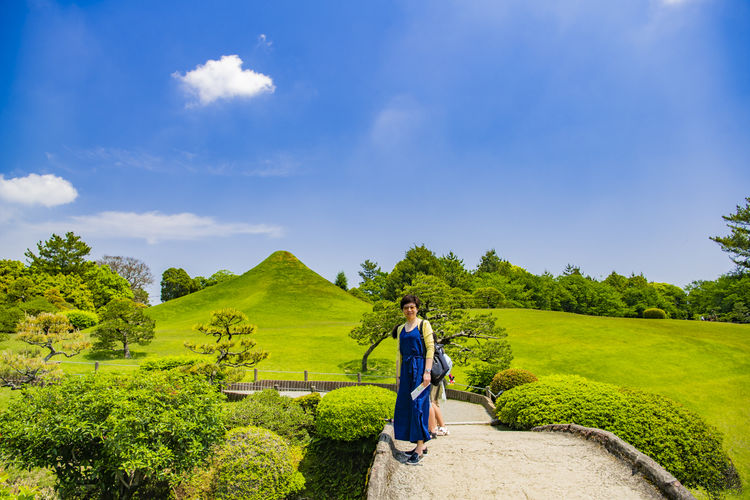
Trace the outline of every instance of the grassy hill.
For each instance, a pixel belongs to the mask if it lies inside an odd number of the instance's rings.
[[[361,356],[361,347],[348,337],[348,332],[370,306],[337,287],[308,268],[291,253],[280,251],[274,253],[256,267],[238,277],[203,290],[150,308],[149,315],[157,322],[156,340],[149,346],[135,346],[136,360],[155,355],[168,355],[185,353],[184,340],[213,342],[191,329],[194,324],[207,321],[212,310],[228,307],[242,310],[259,329],[255,336],[259,347],[272,354],[257,367],[262,370],[307,370],[323,372],[341,372],[337,365]]]

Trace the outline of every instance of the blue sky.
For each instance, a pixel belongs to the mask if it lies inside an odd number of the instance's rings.
[[[486,250],[494,247],[500,256],[535,273],[559,273],[570,262],[592,275],[643,273],[650,280],[685,285],[695,279],[712,279],[731,269],[731,262],[707,236],[727,233],[721,217],[750,195],[750,3],[743,0],[700,0],[436,2],[158,2],[136,1],[59,2],[10,0],[0,3],[0,257],[23,260],[23,251],[54,232],[76,231],[93,247],[92,256],[125,255],[144,259],[157,277],[151,297],[158,300],[158,278],[167,267],[183,267],[194,277],[225,268],[241,274],[279,248],[290,251],[329,280],[341,269],[355,285],[360,262],[370,258],[389,271],[410,246],[423,243],[440,255],[453,251],[472,269]]]

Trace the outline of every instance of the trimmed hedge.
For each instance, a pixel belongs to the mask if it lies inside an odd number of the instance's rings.
[[[233,429],[227,433],[226,441],[215,456],[210,498],[223,499],[271,500],[284,498],[303,489],[306,480],[297,469],[301,458],[301,452],[298,448],[288,445],[284,438],[267,429],[252,426]]]
[[[240,401],[230,404],[225,419],[225,424],[228,429],[247,426],[256,426],[270,430],[288,439],[295,444],[303,445],[310,441],[308,430],[313,427],[313,419],[312,415],[305,413],[301,405],[291,398],[280,395],[275,389],[267,389],[248,396]]]
[[[396,394],[390,390],[374,386],[351,386],[337,389],[327,394],[320,402],[317,408],[316,429],[321,436],[338,441],[353,441],[378,435],[383,429],[386,420],[392,418],[395,405]]]
[[[643,318],[650,319],[666,319],[667,315],[665,311],[659,308],[648,308],[643,311]]]
[[[321,400],[321,396],[319,392],[315,392],[308,395],[300,396],[293,400],[300,405],[305,413],[311,415],[314,419],[317,413],[317,408]]]
[[[494,377],[490,385],[490,389],[493,394],[496,394],[500,391],[506,391],[514,387],[524,384],[535,382],[538,380],[534,374],[524,369],[510,368],[497,373]]]
[[[169,356],[161,357],[146,361],[140,365],[139,369],[146,371],[174,371],[183,373],[205,379],[217,387],[222,388],[226,386],[230,383],[241,379],[244,374],[241,370],[230,367],[217,365],[213,362],[202,357],[188,355],[186,356]]]
[[[66,316],[71,324],[78,329],[82,330],[94,326],[98,323],[99,319],[97,314],[91,311],[73,310],[68,310],[60,312]]]
[[[598,428],[612,432],[655,460],[687,487],[700,487],[714,495],[723,491],[740,487],[739,477],[731,461],[722,448],[722,437],[719,432],[677,402],[662,396],[591,381],[578,376],[550,376],[541,378],[539,382],[518,386],[502,394],[496,401],[496,414],[500,421],[514,428],[523,429],[556,423],[571,423]]]

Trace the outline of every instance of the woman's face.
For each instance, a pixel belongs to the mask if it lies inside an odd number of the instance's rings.
[[[416,304],[412,303],[409,303],[404,305],[403,309],[403,313],[407,320],[413,320],[416,318],[418,310]]]

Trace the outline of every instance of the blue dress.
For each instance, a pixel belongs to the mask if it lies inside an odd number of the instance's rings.
[[[400,370],[400,384],[397,397],[394,415],[394,434],[396,439],[415,443],[420,440],[426,441],[431,440],[428,425],[430,402],[429,398],[430,388],[425,389],[414,401],[411,397],[411,391],[423,382],[425,364],[423,340],[418,325],[411,332],[402,331],[399,337],[399,348],[402,360]]]

